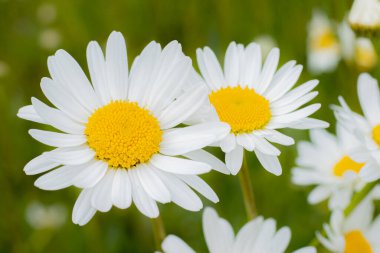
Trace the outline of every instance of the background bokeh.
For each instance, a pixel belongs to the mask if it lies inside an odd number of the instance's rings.
[[[31,159],[49,148],[32,139],[26,131],[31,128],[39,128],[37,124],[18,119],[16,115],[18,108],[30,103],[30,97],[34,96],[44,100],[39,84],[42,77],[48,76],[47,57],[61,47],[73,55],[87,72],[85,55],[87,43],[91,40],[98,40],[103,46],[111,31],[116,30],[123,32],[127,42],[129,61],[133,59],[149,41],[155,40],[163,44],[175,39],[181,43],[185,53],[194,59],[196,48],[207,45],[213,48],[221,60],[229,42],[234,41],[246,44],[263,34],[271,35],[281,50],[281,64],[294,58],[301,64],[306,64],[306,48],[307,24],[314,8],[322,9],[332,18],[340,22],[350,7],[352,1],[304,0],[254,0],[246,1],[224,0],[193,0],[185,1],[151,0],[107,1],[63,0],[51,1],[29,0],[0,0],[0,202],[0,252],[154,252],[150,220],[142,215],[133,207],[127,210],[112,209],[108,214],[98,213],[88,225],[80,227],[71,223],[71,210],[79,191],[73,188],[52,192],[39,190],[32,185],[37,176],[25,176],[23,166]],[[293,186],[290,181],[290,172],[297,152],[294,147],[282,147],[281,162],[285,173],[279,178],[264,171],[252,155],[249,160],[258,209],[261,215],[277,219],[279,226],[289,225],[293,233],[290,249],[294,249],[306,244],[313,238],[314,233],[329,216],[325,204],[312,207],[307,204],[306,197],[310,189]],[[328,104],[337,103],[338,94],[343,95],[354,109],[358,108],[356,90],[357,70],[341,62],[335,72],[314,77],[305,69],[299,83],[314,78],[320,79],[318,101],[324,105],[316,116],[334,124],[334,118]],[[223,175],[213,172],[204,177],[220,196],[220,203],[215,206],[221,216],[226,218],[233,224],[235,231],[245,223],[246,219],[237,177]],[[179,235],[193,247],[201,252],[206,252],[201,225],[201,213],[189,213],[172,204],[160,206],[167,232]],[[297,139],[308,139],[307,131],[285,131]],[[49,210],[40,211],[37,216],[32,214],[36,205],[50,206]],[[371,73],[379,79],[380,72],[378,67]],[[42,225],[37,223],[33,219],[42,219]],[[215,154],[221,156],[221,151],[214,149]],[[51,215],[57,211],[59,223],[55,221],[57,215]],[[374,39],[377,48],[379,41]],[[205,201],[205,206],[212,203]]]

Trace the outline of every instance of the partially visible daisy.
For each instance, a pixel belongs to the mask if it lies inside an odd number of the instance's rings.
[[[380,231],[380,216],[373,220],[374,211],[374,207],[371,201],[367,199],[360,204],[351,214],[349,217],[345,218],[341,210],[337,210],[333,212],[329,225],[325,224],[324,227],[327,237],[323,237],[320,233],[316,234],[321,243],[330,251],[334,253],[380,253],[380,243],[379,239]]]
[[[298,145],[297,167],[292,170],[292,181],[298,185],[317,185],[309,195],[308,199],[309,203],[314,204],[319,203],[329,198],[329,205],[330,209],[334,209],[338,208],[343,209],[348,205],[354,192],[361,189],[365,184],[364,180],[359,176],[359,172],[363,167],[365,163],[357,163],[348,155],[359,146],[360,142],[350,133],[338,124],[337,129],[337,135],[335,136],[324,130],[312,130],[310,134],[311,138],[311,142],[300,142]]]
[[[261,49],[257,43],[251,43],[246,47],[233,41],[228,47],[224,61],[224,72],[211,48],[197,49],[198,65],[207,85],[209,100],[212,107],[213,115],[209,117],[209,121],[214,120],[228,123],[231,128],[230,134],[217,143],[226,154],[226,163],[232,174],[236,175],[242,166],[243,156],[243,150],[253,151],[265,169],[276,175],[280,175],[282,171],[278,158],[281,152],[271,142],[283,145],[293,145],[295,140],[277,131],[283,128],[305,129],[327,127],[328,123],[308,117],[320,108],[320,104],[313,104],[300,108],[317,96],[318,92],[312,91],[318,84],[317,80],[309,81],[292,90],[302,71],[302,65],[296,65],[296,61],[290,61],[276,71],[279,59],[279,49],[275,48],[271,50],[264,63],[262,63]]]
[[[352,159],[359,163],[366,163],[364,167],[360,169],[359,175],[367,182],[374,181],[380,178],[380,93],[377,81],[368,74],[364,73],[359,76],[358,83],[358,96],[364,115],[364,117],[351,111],[351,110],[344,100],[341,96],[339,99],[342,106],[333,106],[338,122],[349,131],[356,136],[361,145],[350,152]]]
[[[214,209],[208,207],[204,210],[203,219],[203,230],[208,249],[210,253],[283,253],[288,246],[291,236],[291,232],[288,227],[284,227],[276,231],[276,222],[272,219],[267,219],[265,220],[261,217],[256,218],[243,226],[235,237],[232,227],[227,220],[220,218]],[[194,253],[196,252],[183,241],[178,236],[170,235],[163,241],[162,246],[164,253]],[[307,247],[296,251],[293,253],[314,253],[317,251],[312,247]]]
[[[277,47],[277,44],[275,40],[271,35],[267,34],[263,34],[256,37],[255,37],[254,41],[261,47],[263,57],[266,57],[269,53],[274,47]]]
[[[334,32],[334,28],[332,23],[329,19],[325,13],[319,10],[314,10],[312,16],[312,18],[308,26],[307,51],[307,58],[308,68],[312,74],[318,74],[330,72],[335,70],[341,58],[340,45],[337,37]]]
[[[30,161],[25,167],[26,174],[31,175],[48,172],[36,180],[35,186],[47,190],[58,190],[72,185],[83,189],[74,207],[72,218],[74,223],[84,226],[97,211],[106,212],[113,206],[124,209],[129,207],[133,202],[142,213],[149,217],[158,217],[159,211],[156,202],[164,203],[173,202],[188,210],[197,211],[202,208],[202,201],[191,189],[191,187],[215,203],[219,199],[207,184],[197,175],[208,172],[211,168],[228,173],[222,162],[200,148],[223,138],[229,133],[229,127],[226,123],[213,122],[175,128],[198,110],[207,98],[202,86],[193,85],[186,88],[193,72],[191,60],[183,54],[179,42],[173,41],[163,48],[157,43],[152,41],[134,61],[129,74],[125,41],[121,33],[113,32],[108,39],[105,56],[97,42],[90,42],[87,49],[87,59],[92,85],[79,65],[67,52],[60,50],[48,59],[48,66],[52,78],[42,78],[41,87],[45,95],[56,108],[51,107],[33,97],[31,105],[21,108],[17,116],[25,119],[49,125],[61,131],[55,132],[33,129],[29,131],[32,137],[43,143],[57,148],[50,152],[46,152]]]
[[[363,37],[359,37],[357,38],[355,34],[351,29],[346,21],[343,21],[339,26],[338,31],[340,39],[341,46],[342,52],[342,56],[345,61],[349,63],[353,63],[360,71],[368,71],[374,68],[378,61],[378,56],[376,51],[371,40],[367,38]]]
[[[61,204],[57,203],[49,205],[45,205],[39,202],[33,202],[27,205],[25,216],[27,221],[33,228],[38,229],[43,229],[58,228],[62,226],[66,222],[67,218],[67,211],[65,207]]]
[[[350,25],[355,32],[362,33],[368,33],[379,32],[380,28],[380,0],[355,0],[352,6],[348,17]]]

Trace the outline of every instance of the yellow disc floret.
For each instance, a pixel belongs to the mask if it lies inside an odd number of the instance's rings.
[[[143,163],[149,160],[153,154],[157,153],[162,139],[162,132],[160,128],[158,120],[147,110],[139,107],[137,103],[122,101],[114,101],[96,110],[89,118],[85,131],[87,138],[88,144],[96,153],[98,159],[106,161],[112,167],[121,167],[127,169],[140,163]]]
[[[337,41],[332,31],[328,29],[327,29],[323,32],[312,41],[312,45],[313,49],[318,50],[322,49],[326,49],[332,47],[336,45]]]
[[[380,124],[376,126],[375,126],[372,131],[372,136],[374,141],[380,146]]]
[[[352,171],[358,174],[364,165],[364,163],[358,163],[353,160],[348,156],[344,156],[340,161],[336,163],[333,169],[334,175],[340,177],[344,175],[346,171]]]
[[[362,232],[358,230],[355,230],[350,232],[345,235],[345,248],[344,253],[373,253],[372,247],[371,246],[368,241],[364,236]]]
[[[258,129],[262,129],[270,121],[271,117],[270,105],[268,100],[262,96],[256,93],[253,89],[249,89],[248,87],[244,88],[239,86],[231,88],[232,87],[224,88],[213,92],[209,95],[210,103],[214,106],[221,121],[228,123],[230,125],[232,132],[236,134],[241,133],[248,133]]]

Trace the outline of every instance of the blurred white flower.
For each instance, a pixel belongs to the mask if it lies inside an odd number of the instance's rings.
[[[353,30],[359,33],[368,33],[378,32],[380,29],[380,0],[355,0],[351,8],[348,19],[351,26]]]
[[[351,151],[356,149],[361,144],[354,135],[338,124],[337,127],[337,135],[335,136],[324,130],[312,130],[310,134],[311,138],[311,142],[300,142],[298,145],[297,167],[292,170],[292,181],[298,185],[317,185],[309,195],[308,201],[312,204],[320,203],[329,197],[329,208],[334,209],[338,208],[343,209],[350,203],[352,195],[355,191],[359,190],[366,184],[359,174],[365,163],[358,163],[351,159],[349,155]]]
[[[32,202],[27,206],[25,215],[27,221],[32,227],[36,229],[57,228],[61,226],[66,222],[67,216],[67,209],[61,204],[44,205],[39,202]]]
[[[272,219],[265,219],[262,217],[258,217],[244,225],[236,235],[236,237],[231,225],[227,220],[220,218],[213,208],[208,207],[204,210],[203,219],[203,231],[208,249],[210,253],[284,253],[291,239],[291,230],[287,227],[283,227],[276,232],[276,221]],[[164,253],[194,253],[196,252],[181,239],[174,235],[170,235],[163,241],[162,246]],[[293,253],[316,253],[315,247],[307,247],[296,251]]]
[[[181,45],[175,40],[162,49],[160,44],[153,41],[145,47],[141,54],[135,59],[129,73],[126,44],[122,34],[118,32],[112,32],[108,39],[105,55],[97,42],[90,42],[87,48],[87,60],[92,83],[72,56],[63,50],[58,50],[54,56],[49,57],[47,64],[52,78],[42,78],[41,83],[42,91],[55,107],[51,107],[33,97],[32,104],[19,109],[18,117],[52,126],[62,132],[57,132],[33,129],[29,131],[30,135],[40,142],[56,148],[33,159],[25,166],[24,171],[29,175],[45,173],[36,180],[35,185],[43,190],[57,190],[72,186],[83,188],[74,206],[72,218],[74,223],[84,226],[98,211],[107,212],[114,206],[123,209],[129,208],[133,202],[140,212],[151,218],[157,217],[160,213],[156,202],[165,203],[173,202],[185,209],[192,211],[200,211],[204,205],[193,189],[215,203],[219,200],[215,193],[198,175],[208,172],[213,169],[226,173],[230,172],[221,161],[202,149],[208,145],[219,141],[229,133],[230,129],[226,123],[210,122],[183,127],[178,127],[201,107],[207,99],[204,85],[194,85],[185,90],[195,73],[191,63],[191,59],[183,54]]]
[[[364,117],[351,111],[351,110],[342,97],[339,98],[341,106],[333,106],[338,122],[341,125],[355,136],[360,143],[360,146],[350,151],[350,155],[352,159],[359,163],[365,163],[365,167],[361,168],[359,174],[366,182],[374,181],[380,178],[380,93],[377,81],[368,74],[364,73],[359,76],[358,83],[358,95]]]
[[[308,68],[311,73],[316,74],[331,72],[335,70],[341,58],[341,55],[339,43],[337,37],[334,32],[334,28],[332,23],[329,19],[325,13],[319,10],[314,10],[312,16],[312,18],[309,24],[308,28],[307,51],[307,56]]]
[[[254,152],[264,169],[276,175],[281,175],[282,169],[278,157],[281,151],[271,143],[276,143],[287,146],[294,144],[294,139],[277,131],[284,128],[305,129],[328,127],[327,123],[310,117],[321,107],[319,103],[307,104],[318,95],[318,91],[312,91],[318,84],[318,80],[311,80],[294,88],[301,74],[303,67],[293,60],[286,63],[278,69],[280,53],[278,48],[272,49],[266,58],[264,62],[260,45],[252,43],[245,47],[232,41],[227,49],[224,61],[224,71],[212,50],[208,47],[197,49],[197,57],[199,68],[207,86],[209,101],[211,107],[210,114],[206,121],[227,122],[231,128],[231,132],[215,145],[220,146],[225,153],[226,164],[233,175],[237,174],[242,166],[244,150]]]
[[[56,17],[56,8],[54,4],[50,3],[44,3],[40,5],[39,5],[37,9],[37,13],[36,14],[39,21],[44,24],[49,24],[55,21]]]
[[[42,48],[50,50],[57,49],[61,42],[61,35],[58,30],[54,29],[46,29],[42,31],[41,32],[39,36],[39,43]]]
[[[319,232],[317,236],[320,241],[327,249],[333,253],[380,253],[380,245],[379,241],[380,229],[380,215],[375,219],[373,219],[374,211],[374,207],[371,199],[365,199],[346,219],[341,209],[333,212],[330,220],[330,224],[325,224],[324,227],[327,237],[322,236]]]
[[[276,42],[272,36],[268,34],[258,35],[254,40],[255,42],[256,43],[260,45],[263,57],[266,57],[273,48],[277,47],[277,43]]]
[[[339,26],[338,30],[342,52],[342,56],[344,60],[350,64],[354,64],[361,71],[368,71],[374,68],[378,61],[378,56],[373,44],[370,39],[363,37],[357,38],[355,34],[351,29],[346,21],[343,21]]]

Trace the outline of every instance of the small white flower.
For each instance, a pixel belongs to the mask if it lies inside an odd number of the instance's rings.
[[[319,10],[314,10],[312,17],[308,27],[307,50],[307,58],[308,68],[312,74],[317,74],[331,72],[335,70],[341,58],[340,46],[337,38],[334,32],[333,25],[325,13]]]
[[[317,185],[309,195],[308,199],[309,203],[314,204],[319,203],[329,197],[329,208],[334,209],[338,208],[343,209],[348,205],[354,192],[361,189],[365,184],[364,180],[360,178],[358,174],[363,167],[365,163],[358,163],[351,159],[349,155],[360,145],[355,136],[339,125],[337,125],[337,135],[335,136],[324,130],[312,130],[310,134],[311,138],[311,142],[300,142],[298,145],[297,167],[293,169],[293,175],[292,180],[295,184],[302,185]]]
[[[38,202],[32,202],[27,206],[25,215],[27,221],[33,228],[38,229],[57,228],[63,225],[67,218],[67,211],[64,206],[60,204],[44,205]]]
[[[360,33],[373,32],[378,32],[380,29],[380,0],[355,0],[351,8],[348,19],[351,26],[353,30]]]
[[[363,37],[359,37],[357,38],[355,34],[351,29],[346,21],[343,21],[339,26],[338,30],[341,46],[342,52],[342,56],[345,61],[351,64],[353,63],[360,71],[366,71],[370,70],[375,67],[378,61],[378,56],[371,40],[367,38]]]
[[[64,133],[33,129],[29,131],[33,138],[43,143],[57,148],[51,152],[46,152],[30,161],[25,167],[26,174],[31,175],[47,172],[34,183],[37,187],[47,190],[58,190],[72,185],[83,189],[74,207],[72,219],[75,224],[85,225],[97,211],[106,212],[113,206],[124,209],[129,207],[132,201],[142,213],[149,217],[158,217],[159,211],[156,202],[164,203],[173,202],[188,210],[197,211],[203,207],[199,197],[192,191],[191,187],[212,201],[217,202],[218,198],[211,188],[197,175],[207,172],[212,168],[228,174],[227,169],[221,161],[201,149],[209,144],[224,138],[230,130],[228,124],[216,122],[206,123],[179,128],[175,127],[188,119],[207,99],[203,86],[191,84],[193,70],[190,59],[183,54],[179,42],[173,41],[162,49],[158,43],[152,41],[135,60],[129,73],[125,41],[120,33],[114,32],[109,36],[105,56],[97,42],[90,42],[87,49],[87,59],[92,85],[79,65],[67,52],[60,50],[48,59],[48,66],[52,78],[42,78],[41,87],[45,95],[56,108],[51,107],[32,97],[32,105],[21,108],[18,117],[52,126]]]
[[[280,175],[282,171],[278,158],[280,151],[271,142],[283,145],[291,145],[295,143],[293,139],[281,133],[277,129],[285,128],[304,129],[326,127],[328,123],[308,117],[320,108],[320,104],[313,104],[300,108],[317,96],[318,92],[312,91],[318,84],[318,80],[312,80],[292,90],[302,71],[302,65],[296,65],[296,61],[290,61],[276,71],[279,59],[279,49],[275,48],[271,50],[264,63],[262,63],[261,49],[257,43],[251,43],[246,47],[233,41],[229,46],[225,55],[223,71],[215,55],[210,48],[198,49],[197,54],[198,64],[209,91],[209,100],[212,107],[211,112],[214,114],[205,120],[214,120],[228,123],[231,128],[231,133],[217,144],[226,154],[226,163],[232,174],[236,175],[240,170],[243,159],[243,150],[254,151],[258,159],[265,169],[276,175]]]
[[[350,156],[357,162],[362,163],[366,163],[359,173],[364,180],[368,182],[376,180],[380,178],[380,93],[377,81],[368,74],[364,73],[359,76],[358,83],[358,95],[361,107],[364,114],[364,117],[351,111],[343,98],[339,98],[342,107],[338,106],[333,106],[334,111],[339,123],[355,136],[361,145],[351,151]]]
[[[329,225],[325,224],[324,229],[327,235],[327,239],[317,232],[317,236],[320,241],[327,249],[333,253],[380,253],[379,234],[380,236],[380,215],[373,221],[374,207],[371,199],[365,199],[351,214],[349,217],[345,218],[341,210],[337,210],[332,213],[331,219]]]
[[[214,209],[208,207],[204,210],[203,219],[203,230],[208,249],[210,253],[284,253],[291,239],[291,232],[288,227],[284,227],[276,231],[276,222],[272,219],[267,219],[265,220],[261,217],[256,218],[243,226],[237,234],[236,237],[231,225],[227,220],[220,218]],[[194,253],[196,252],[181,239],[174,235],[170,235],[163,241],[162,246],[164,253]],[[307,247],[296,251],[293,253],[316,253],[315,247]]]
[[[254,38],[255,43],[259,44],[261,48],[263,57],[266,57],[269,53],[274,47],[277,47],[277,44],[275,40],[271,35],[267,34],[263,34],[258,36]]]

